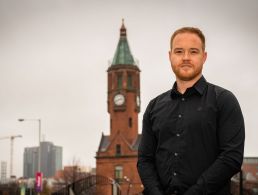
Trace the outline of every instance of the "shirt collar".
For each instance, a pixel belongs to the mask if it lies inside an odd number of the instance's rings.
[[[207,82],[205,78],[203,77],[205,76],[201,76],[201,77],[192,87],[187,89],[185,93],[186,94],[188,94],[189,91],[192,95],[192,93],[191,92],[195,91],[200,95],[202,96],[204,92],[207,85]],[[182,95],[181,93],[177,91],[177,84],[176,81],[173,85],[171,92],[171,97],[174,98]]]
[[[200,95],[203,95],[207,85],[207,82],[205,78],[204,77],[203,75],[194,85],[193,87],[195,88]]]

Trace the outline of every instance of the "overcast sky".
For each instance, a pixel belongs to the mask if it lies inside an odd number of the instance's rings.
[[[107,112],[107,75],[106,71],[114,55],[118,41],[122,18],[124,18],[129,43],[132,54],[138,60],[141,71],[141,112],[139,116],[139,124],[141,124],[142,116],[148,102],[157,95],[171,88],[175,78],[171,70],[168,58],[169,42],[172,32],[181,26],[192,26],[199,27],[206,34],[208,58],[204,66],[204,75],[208,81],[231,90],[239,100],[244,115],[246,127],[246,139],[245,156],[258,156],[257,132],[258,122],[258,75],[258,0],[194,0],[112,0],[106,1],[88,0],[0,0],[0,137],[21,134],[24,138],[16,138],[14,144],[14,174],[22,177],[24,147],[30,147],[38,145],[38,122],[29,121],[21,123],[16,120],[20,118],[32,119],[41,118],[43,139],[63,147],[63,165],[72,164],[73,157],[79,159],[82,165],[87,165],[95,167],[95,156],[102,133],[109,134],[109,116]],[[10,140],[0,140],[0,161],[8,161],[8,176],[9,174]]]

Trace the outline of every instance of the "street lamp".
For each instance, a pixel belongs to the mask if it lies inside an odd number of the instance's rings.
[[[125,181],[128,183],[127,194],[128,195],[129,195],[130,191],[130,189],[132,186],[132,184],[130,178],[129,178],[126,176],[124,176]]]
[[[41,150],[40,146],[41,140],[41,119],[25,119],[21,118],[17,120],[20,122],[29,121],[37,121],[38,123],[39,137],[39,145],[38,160],[38,172],[41,172],[40,161],[41,163]]]

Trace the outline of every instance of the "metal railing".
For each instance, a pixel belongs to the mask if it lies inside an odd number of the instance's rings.
[[[116,186],[119,185],[110,178],[104,176],[96,175],[92,175],[78,180],[73,183],[69,184],[65,187],[61,189],[56,192],[52,193],[52,195],[79,195],[83,194],[88,195],[95,195],[96,193],[96,186],[99,185],[110,185],[110,186],[113,190],[114,188],[118,191],[117,192],[116,194],[120,194],[119,191],[120,191],[119,187]]]

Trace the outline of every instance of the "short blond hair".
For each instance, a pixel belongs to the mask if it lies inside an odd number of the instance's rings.
[[[183,33],[191,33],[195,34],[200,38],[202,43],[202,48],[204,52],[205,48],[205,37],[201,30],[199,28],[191,27],[183,27],[181,28],[176,30],[172,35],[170,41],[170,49],[172,49],[173,45],[173,41],[176,35]]]

